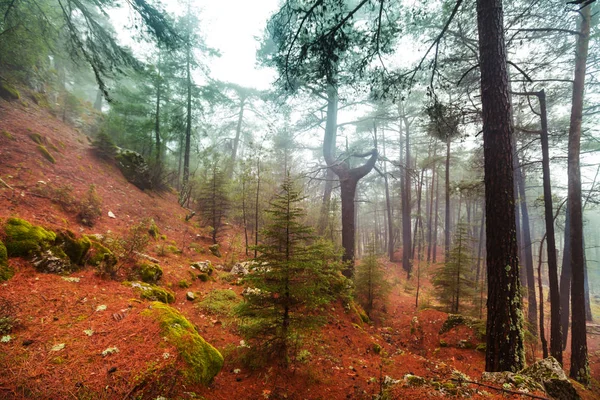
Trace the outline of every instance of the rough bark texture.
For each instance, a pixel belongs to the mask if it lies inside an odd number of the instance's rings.
[[[402,261],[402,265],[405,272],[410,276],[412,269],[411,251],[412,247],[411,228],[411,210],[410,163],[410,127],[407,118],[403,118],[405,130],[405,155],[403,164],[404,168],[403,175],[402,197],[401,201],[402,209],[402,252],[403,256]]]
[[[355,203],[354,203],[358,181],[372,170],[378,157],[377,150],[373,150],[369,153],[370,157],[362,166],[351,169],[346,161],[338,161],[335,157],[335,141],[337,126],[337,117],[338,99],[337,90],[333,85],[329,85],[327,92],[328,102],[326,127],[323,148],[324,157],[327,164],[339,178],[341,193],[342,223],[342,245],[344,249],[344,253],[342,259],[345,264],[343,274],[347,277],[352,277],[354,273],[355,243]]]
[[[577,43],[571,117],[569,134],[568,157],[568,204],[570,216],[571,273],[572,271],[571,288],[572,332],[571,337],[571,358],[570,377],[585,385],[590,384],[590,375],[587,350],[584,278],[583,226],[580,163],[580,146],[584,88],[590,28],[590,7],[586,7],[581,11],[582,17],[580,32]]]
[[[556,360],[562,364],[562,351],[563,347],[562,342],[561,317],[560,297],[558,283],[558,270],[555,237],[551,184],[549,160],[549,152],[547,118],[545,94],[542,90],[538,95],[540,103],[542,132],[541,134],[543,177],[544,201],[547,245],[548,265],[548,273],[550,289],[551,326],[550,343],[550,353]],[[543,328],[543,298],[540,291],[540,332]]]
[[[523,319],[519,280],[515,220],[514,193],[512,166],[512,147],[511,110],[509,96],[505,45],[503,27],[502,0],[477,0],[477,7],[481,78],[481,90],[483,125],[485,170],[486,219],[488,291],[486,371],[518,371],[524,367],[525,359],[523,337]]]

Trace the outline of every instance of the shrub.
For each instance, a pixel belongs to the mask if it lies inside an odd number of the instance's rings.
[[[82,224],[90,227],[94,226],[98,218],[101,216],[102,210],[101,211],[102,200],[97,193],[95,185],[91,184],[86,195],[79,205],[79,211],[77,215],[78,221]]]
[[[377,259],[375,252],[375,247],[372,242],[368,244],[367,255],[358,266],[356,272],[355,281],[356,295],[358,300],[370,318],[374,307],[378,303],[384,304],[387,296],[390,290],[391,286],[385,279],[383,265]]]
[[[117,153],[117,147],[112,140],[108,134],[101,132],[92,143],[94,154],[100,158],[106,160],[114,160]]]
[[[149,283],[156,283],[161,279],[163,275],[163,271],[158,264],[148,263],[141,263],[134,269],[142,282]]]
[[[201,301],[197,303],[198,308],[210,313],[223,316],[233,316],[235,307],[241,302],[241,298],[232,290],[228,289],[215,289],[208,293]]]

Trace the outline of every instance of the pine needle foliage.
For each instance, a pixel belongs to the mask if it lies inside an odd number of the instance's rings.
[[[449,258],[446,263],[436,270],[433,280],[433,284],[436,289],[437,296],[441,303],[447,307],[451,313],[459,313],[461,304],[466,300],[472,300],[476,293],[476,284],[472,266],[472,257],[470,244],[472,241],[468,234],[467,227],[463,222],[458,224],[454,241],[455,245],[449,253]]]
[[[227,181],[224,173],[215,162],[210,169],[208,178],[202,185],[198,199],[200,212],[205,225],[212,227],[212,237],[213,243],[217,243],[218,236],[222,229],[229,207],[230,202],[226,192]]]
[[[245,278],[246,290],[245,300],[236,310],[242,321],[240,329],[250,344],[253,355],[266,357],[264,361],[280,360],[285,366],[296,355],[302,334],[324,322],[323,316],[319,315],[318,308],[334,299],[346,286],[346,280],[342,277],[339,256],[330,244],[320,241],[313,235],[312,229],[301,222],[306,212],[300,207],[304,199],[288,175],[282,185],[281,190],[270,203],[267,213],[270,220],[262,232],[263,243],[256,247],[260,255],[254,259],[255,266]]]
[[[384,304],[387,296],[390,292],[391,286],[385,278],[384,266],[378,261],[374,243],[370,241],[367,247],[367,255],[357,267],[356,274],[354,278],[355,290],[355,294],[358,301],[364,309],[370,319],[374,308],[378,304]]]

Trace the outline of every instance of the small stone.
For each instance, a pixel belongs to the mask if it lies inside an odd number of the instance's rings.
[[[195,299],[195,294],[193,292],[189,291],[186,294],[186,296],[187,300],[192,301],[196,300]]]
[[[115,214],[111,211],[108,211],[108,217],[115,219],[116,219],[116,218]]]

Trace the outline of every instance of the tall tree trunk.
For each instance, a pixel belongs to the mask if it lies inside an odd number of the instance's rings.
[[[240,107],[238,115],[238,119],[236,129],[236,135],[234,140],[233,147],[231,152],[228,176],[230,180],[233,176],[233,172],[234,172],[237,155],[240,139],[244,113],[246,98],[245,96],[241,96],[240,101]]]
[[[371,156],[362,166],[354,168],[350,168],[348,162],[339,163],[335,158],[335,141],[337,126],[337,120],[338,98],[337,89],[333,84],[329,84],[327,90],[328,105],[327,110],[327,117],[323,150],[324,157],[327,164],[339,178],[340,183],[342,210],[342,245],[344,249],[344,253],[342,259],[345,265],[343,273],[346,277],[352,277],[354,273],[355,243],[355,203],[356,189],[358,181],[372,170],[378,157],[377,149],[373,149],[370,153],[359,155],[360,156]]]
[[[318,235],[323,236],[329,224],[329,215],[331,208],[331,195],[333,190],[333,186],[335,178],[335,174],[331,168],[327,168],[323,195],[319,218],[317,231]]]
[[[445,237],[445,261],[449,260],[450,244],[450,211],[450,165],[451,143],[450,138],[446,138],[446,159],[445,168],[446,166],[445,175],[445,227],[444,231]]]
[[[542,272],[543,250],[543,245],[547,234],[544,234],[540,243],[538,258],[538,283],[540,303],[539,310],[539,331],[543,354],[544,359],[548,357],[548,350],[547,341],[545,336],[544,319],[544,298],[542,280]],[[562,358],[562,351],[560,354]]]
[[[522,221],[522,241],[524,258],[525,270],[527,278],[528,302],[528,321],[531,327],[533,334],[537,336],[537,303],[535,289],[535,282],[533,264],[532,243],[531,239],[530,224],[526,197],[525,184],[525,180],[520,166],[518,166],[516,174],[517,176],[521,209]]]
[[[511,109],[508,86],[507,63],[503,27],[503,9],[501,0],[477,0],[477,7],[481,79],[481,92],[484,142],[485,175],[487,258],[488,279],[492,284],[488,285],[488,302],[486,364],[485,371],[516,371],[522,369],[525,363],[525,356],[523,338],[523,323],[518,264],[516,236],[512,165],[512,140]]]
[[[433,241],[433,227],[434,211],[433,207],[434,203],[434,195],[435,191],[434,188],[434,184],[436,180],[436,165],[435,160],[432,167],[432,175],[430,187],[430,197],[428,215],[427,240],[428,245],[427,254],[427,263],[431,262],[432,251]],[[434,161],[436,156],[436,150],[434,147]]]
[[[548,275],[550,290],[550,300],[551,315],[550,354],[562,364],[563,337],[561,331],[561,307],[560,303],[561,299],[558,283],[558,271],[554,224],[550,171],[546,100],[544,91],[542,90],[536,94],[540,102],[541,122],[542,131],[541,136],[543,176],[544,204],[544,210],[546,229],[548,268]],[[544,298],[540,296],[540,322],[541,324],[543,316],[543,306]],[[539,270],[540,277],[537,279],[541,280],[541,270]],[[544,327],[540,324],[540,332]]]
[[[161,92],[161,88],[160,75],[158,75],[156,83],[156,95],[155,118],[155,149],[156,153],[155,158],[157,164],[160,164],[161,160],[161,155],[162,151],[161,147],[160,124],[160,112]]]
[[[259,205],[260,185],[261,181],[260,168],[260,160],[261,159],[257,158],[257,183],[255,203],[255,219],[254,223],[255,237],[255,241],[254,258],[258,257],[257,256],[257,251],[256,247],[258,246],[259,231],[258,227],[259,223]]]
[[[580,146],[586,64],[588,53],[591,13],[589,5],[581,11],[582,17],[579,36],[577,41],[570,127],[569,132],[568,159],[568,205],[570,212],[571,276],[571,309],[572,313],[571,326],[571,358],[570,377],[585,385],[590,384],[590,374],[587,349],[585,304],[584,271],[583,224],[580,161]]]
[[[478,284],[481,273],[481,266],[483,246],[484,238],[485,216],[485,209],[482,209],[482,213],[480,226],[478,246],[477,266],[476,269],[476,283]]]
[[[420,176],[417,181],[417,212],[414,229],[413,248],[412,253],[412,257],[414,260],[416,250],[415,246],[417,242],[417,238],[418,230],[419,226],[423,224],[421,222],[422,218],[421,214],[422,192],[425,169],[422,169]]]
[[[389,182],[387,172],[387,162],[383,162],[383,169],[385,192],[386,204],[387,226],[387,247],[388,257],[390,262],[394,262],[394,242],[393,219],[393,211],[389,188]],[[385,133],[382,128],[382,142],[384,159],[387,160],[386,155],[386,148]]]
[[[186,87],[187,91],[186,108],[186,120],[185,143],[185,147],[183,159],[183,168],[182,187],[180,195],[179,202],[182,206],[186,203],[189,198],[190,192],[189,182],[190,170],[191,133],[192,117],[192,89],[191,66],[191,54],[192,50],[189,42],[190,36],[189,16],[190,10],[190,6],[188,1],[188,21],[187,32],[188,34],[186,44]]]
[[[435,263],[437,262],[437,256],[438,234],[439,212],[439,195],[440,191],[439,184],[440,179],[439,178],[439,172],[438,174],[438,178],[436,181],[435,204],[434,208],[435,210],[433,240],[433,247],[432,262]]]
[[[571,305],[570,301],[571,289],[571,248],[570,233],[571,229],[570,218],[570,208],[567,199],[564,238],[564,242],[562,264],[560,280],[560,310],[561,314],[562,350],[566,350],[569,329]]]
[[[407,119],[404,114],[400,104],[399,106],[399,110],[403,124],[404,123],[405,138],[404,147],[405,153],[403,163],[404,170],[402,174],[403,176],[402,197],[401,201],[402,211],[402,256],[402,267],[409,278],[412,271],[411,248],[412,250],[411,225],[411,206],[410,167],[411,163],[410,154],[410,126]]]

